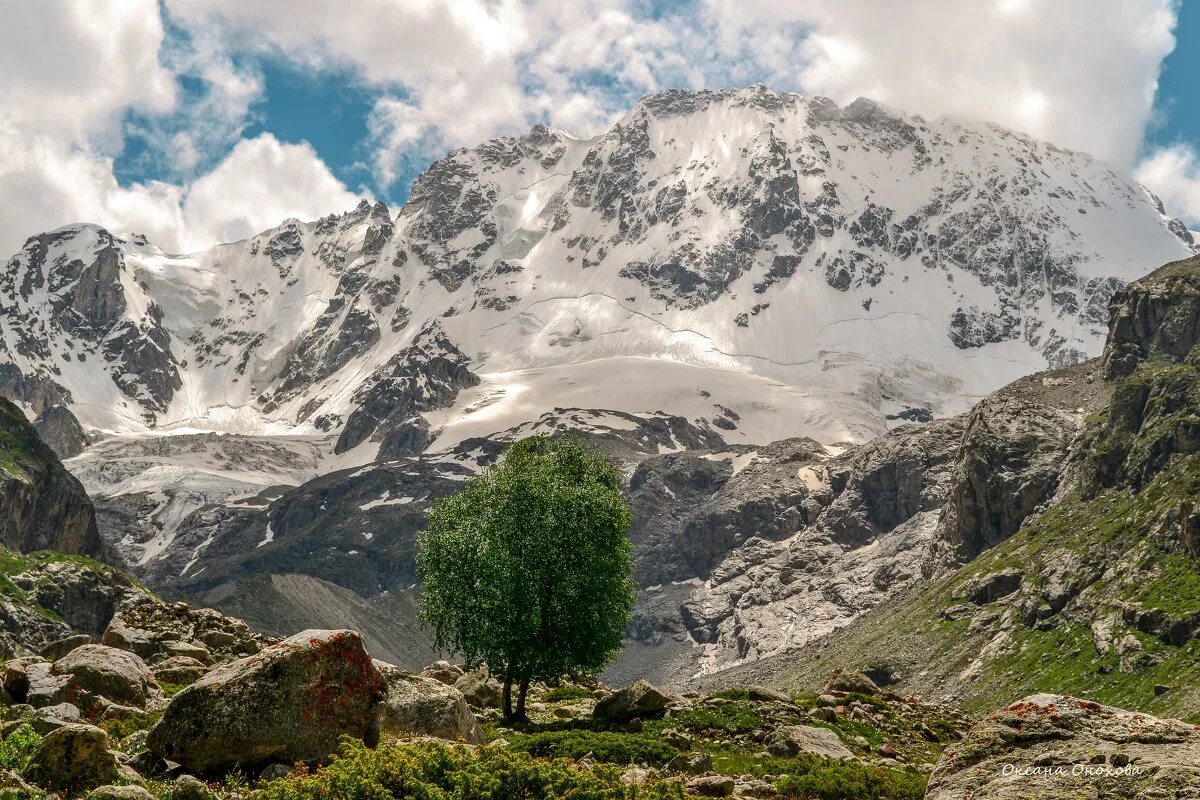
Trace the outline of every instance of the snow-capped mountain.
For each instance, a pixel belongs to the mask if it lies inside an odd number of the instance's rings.
[[[671,91],[648,96],[602,137],[581,139],[543,127],[452,153],[421,175],[398,215],[378,203],[312,222],[290,220],[253,238],[188,255],[167,254],[144,238],[82,224],[33,237],[0,274],[0,391],[35,414],[56,403],[70,408],[87,429],[115,433],[214,431],[260,435],[334,435],[347,463],[447,447],[463,439],[510,428],[558,407],[672,413],[719,431],[730,443],[760,443],[796,434],[828,442],[865,439],[900,421],[963,411],[971,400],[1023,374],[1099,353],[1108,298],[1122,284],[1191,250],[1191,235],[1146,192],[1092,159],[987,124],[903,116],[866,99],[848,106],[755,88],[735,91]]]

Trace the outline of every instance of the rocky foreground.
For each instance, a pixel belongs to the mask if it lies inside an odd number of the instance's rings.
[[[483,668],[469,671],[442,660],[415,674],[371,658],[357,632],[309,630],[279,641],[256,634],[239,620],[179,603],[165,603],[132,584],[119,585],[117,607],[99,635],[73,631],[30,652],[22,644],[3,666],[3,740],[0,744],[0,798],[160,799],[338,797],[668,797],[697,796],[860,798],[1194,797],[1200,795],[1200,729],[1187,723],[1158,719],[1059,696],[1032,696],[976,723],[956,711],[884,690],[862,673],[837,672],[818,694],[790,695],[757,686],[711,694],[676,694],[641,681],[617,690],[579,676],[531,687],[529,722],[507,725],[500,716],[500,683]],[[48,581],[74,599],[58,605],[67,616],[94,605],[96,587],[108,586],[118,572],[81,560],[11,556],[13,593],[0,602],[6,614],[28,609]]]

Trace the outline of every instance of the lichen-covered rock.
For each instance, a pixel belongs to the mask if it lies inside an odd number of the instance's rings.
[[[172,699],[160,721],[152,728],[146,744],[151,752],[198,772],[239,766],[248,767],[271,762],[320,762],[337,751],[341,736],[371,741],[375,705],[385,697],[386,684],[364,648],[361,636],[357,632],[307,630],[265,649],[258,654],[214,669]]]
[[[209,668],[202,662],[189,656],[175,655],[155,663],[152,670],[156,679],[161,683],[169,683],[179,685],[187,685],[197,680],[205,674]]]
[[[108,748],[108,736],[103,730],[89,724],[75,723],[62,726],[48,734],[37,748],[24,772],[25,779],[35,784],[53,789],[76,792],[111,783],[119,777],[119,767],[116,757]]]
[[[456,741],[475,743],[482,741],[482,733],[477,720],[468,706],[461,692],[439,680],[406,672],[396,667],[378,661],[374,663],[387,684],[387,697],[376,710],[380,735],[426,735]]]
[[[146,789],[137,785],[109,785],[96,788],[87,794],[85,800],[155,800],[154,796]]]
[[[39,655],[47,660],[52,662],[64,657],[73,650],[84,645],[95,643],[95,638],[88,634],[75,634],[55,641],[45,646],[39,651]]]
[[[254,633],[243,621],[209,609],[194,609],[184,603],[166,603],[147,596],[123,608],[113,617],[101,640],[104,644],[130,651],[149,661],[174,655],[186,655],[206,663],[230,661],[257,653],[266,645],[277,640]]]
[[[437,680],[445,684],[453,686],[458,679],[463,676],[464,670],[459,666],[444,660],[440,660],[425,667],[420,673],[423,676]]]
[[[503,687],[500,681],[491,676],[485,665],[465,673],[455,681],[454,687],[461,692],[469,705],[478,708],[499,708],[502,702],[502,695]]]
[[[88,644],[75,649],[54,663],[51,670],[54,675],[72,676],[77,686],[85,691],[114,702],[144,707],[148,700],[161,691],[153,674],[142,660],[133,653],[98,644]]]
[[[780,726],[763,741],[768,752],[775,756],[788,757],[803,753],[841,759],[848,759],[854,756],[833,730],[803,725]]]
[[[1117,709],[1066,696],[1035,694],[992,714],[974,726],[964,740],[946,750],[932,773],[927,794],[928,800],[959,800],[968,796],[980,800],[1032,800],[1036,798],[1095,797],[1188,797],[1200,795],[1200,728],[1190,724]]]
[[[829,677],[824,689],[825,693],[846,692],[865,694],[875,694],[879,692],[879,687],[874,681],[862,672],[839,670]]]
[[[194,776],[188,775],[181,775],[176,779],[172,788],[173,800],[214,800],[215,796],[208,786]]]
[[[619,690],[597,702],[593,712],[593,717],[598,720],[620,722],[628,721],[637,718],[661,717],[676,698],[644,680],[639,680],[630,686]]]

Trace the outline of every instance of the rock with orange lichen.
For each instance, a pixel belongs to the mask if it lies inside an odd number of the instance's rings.
[[[1035,694],[987,716],[960,743],[945,750],[931,777],[926,800],[1033,800],[1037,798],[1082,797],[1155,798],[1200,797],[1200,727],[1176,720],[1156,718],[1062,695]]]
[[[364,648],[362,637],[357,632],[308,630],[268,647],[256,655],[216,668],[174,697],[160,721],[150,730],[147,746],[155,754],[197,773],[272,763],[321,762],[337,751],[343,735],[370,742],[377,734],[373,723],[375,706],[385,697],[386,683]]]

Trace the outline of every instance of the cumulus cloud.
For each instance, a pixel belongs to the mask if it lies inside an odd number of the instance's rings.
[[[1139,165],[1136,174],[1138,180],[1157,194],[1171,212],[1180,216],[1194,228],[1200,230],[1200,156],[1194,148],[1180,144],[1156,150]]]
[[[802,0],[707,0],[707,13],[728,40],[743,40],[757,27],[782,20],[811,26],[794,68],[796,82],[808,92],[828,95],[841,103],[865,95],[911,112],[932,115],[949,113],[983,118],[1105,159],[1120,167],[1130,167],[1139,153],[1146,124],[1150,118],[1161,62],[1174,48],[1173,30],[1178,4],[1175,0],[930,0],[913,3],[879,3],[872,0],[847,0],[837,3]]]
[[[353,207],[359,199],[341,184],[308,144],[284,144],[268,133],[239,142],[226,159],[190,186],[183,203],[183,219],[190,248],[199,248],[214,242],[227,242],[249,237],[290,217],[307,220],[317,218],[335,209],[341,210]]]
[[[286,215],[311,216],[338,209],[350,194],[309,146],[283,144],[270,137],[241,141],[265,82],[254,64],[277,57],[314,70],[352,71],[375,96],[366,143],[381,188],[448,149],[523,130],[541,120],[586,135],[606,129],[643,93],[669,87],[740,86],[755,82],[832,97],[843,104],[862,94],[928,117],[946,113],[984,118],[1100,157],[1123,169],[1134,169],[1150,118],[1161,60],[1171,51],[1179,0],[925,0],[906,4],[870,0],[693,0],[687,3],[618,0],[291,0],[283,14],[277,4],[214,0],[122,0],[100,14],[85,0],[14,4],[0,38],[0,154],[0,200],[10,212],[0,222],[0,247],[10,252],[22,236],[80,218],[143,229],[169,246],[188,247],[252,233]],[[1152,155],[1137,171],[1179,213],[1194,207],[1195,153],[1175,147]],[[131,135],[147,144],[148,173],[167,181],[120,185],[112,175],[112,159]],[[185,37],[165,48],[161,8]],[[181,74],[205,87],[198,97],[180,88]]]
[[[100,12],[88,0],[48,0],[42,3],[10,3],[0,38],[0,176],[0,255],[15,252],[27,236],[74,222],[96,222],[120,231],[141,231],[166,248],[178,251],[210,245],[225,237],[248,235],[292,215],[310,218],[352,205],[356,201],[308,145],[281,144],[270,134],[238,143],[250,105],[262,90],[255,72],[235,65],[215,39],[198,27],[185,47],[164,53],[165,31],[156,0],[123,0]],[[114,161],[129,134],[140,136],[166,165],[160,172],[178,182],[155,180],[121,184],[114,173]],[[177,77],[186,74],[205,90],[181,108]],[[191,182],[203,161],[219,148],[234,147],[206,174]]]

